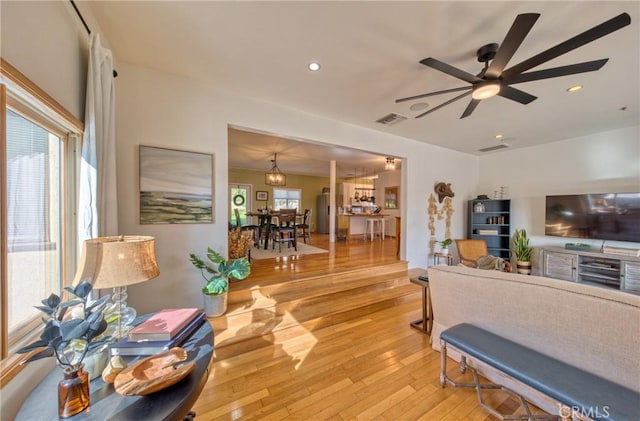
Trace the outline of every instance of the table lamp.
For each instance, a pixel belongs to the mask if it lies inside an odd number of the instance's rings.
[[[113,288],[113,310],[105,311],[105,318],[113,319],[117,317],[116,332],[112,335],[119,339],[125,335],[131,327],[131,322],[136,318],[136,310],[126,304],[127,295],[126,290],[127,286],[143,282],[156,277],[160,274],[155,255],[154,237],[146,236],[114,236],[89,239],[84,242],[79,266],[72,284],[76,285],[83,280],[88,280],[95,289]]]

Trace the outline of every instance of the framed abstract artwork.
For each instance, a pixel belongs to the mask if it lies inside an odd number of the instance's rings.
[[[139,176],[140,224],[186,224],[213,223],[213,154],[194,152],[139,145]]]

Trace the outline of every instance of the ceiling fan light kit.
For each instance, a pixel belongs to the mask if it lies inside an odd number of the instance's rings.
[[[480,100],[487,99],[496,95],[500,92],[500,83],[497,81],[493,82],[488,82],[481,84],[479,84],[473,87],[472,98],[476,100]]]
[[[414,117],[420,118],[447,105],[471,95],[471,100],[460,118],[469,117],[481,101],[497,95],[525,105],[538,98],[513,87],[514,84],[595,71],[603,67],[609,58],[527,72],[533,68],[539,66],[560,56],[629,25],[631,21],[630,14],[622,13],[596,26],[509,68],[506,66],[528,34],[539,17],[539,13],[526,13],[517,16],[501,44],[491,43],[483,46],[476,51],[477,60],[485,66],[476,76],[432,57],[424,58],[420,63],[470,84],[466,86],[436,91],[404,98],[396,99],[396,103],[420,99],[426,97],[455,92],[467,91]]]

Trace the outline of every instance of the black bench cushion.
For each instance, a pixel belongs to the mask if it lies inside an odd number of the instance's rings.
[[[515,379],[570,407],[582,408],[582,413],[593,419],[640,421],[640,393],[634,391],[511,341],[470,324],[463,323],[452,327],[442,332],[440,338],[466,354],[503,372]]]

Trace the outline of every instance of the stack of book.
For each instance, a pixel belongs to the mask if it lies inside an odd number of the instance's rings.
[[[498,230],[496,229],[478,229],[477,232],[480,235],[498,235]]]
[[[206,319],[205,313],[201,310],[196,308],[183,308],[179,309],[166,309],[158,312],[142,323],[131,330],[128,335],[124,337],[110,347],[111,355],[133,356],[144,355],[150,355],[166,351],[181,344],[187,339],[203,324]]]

